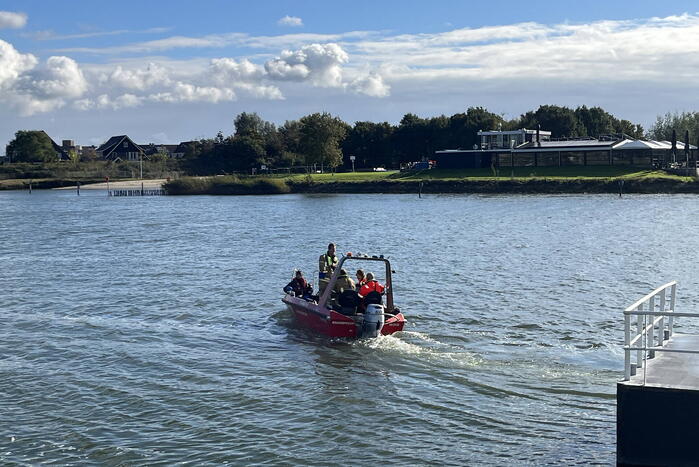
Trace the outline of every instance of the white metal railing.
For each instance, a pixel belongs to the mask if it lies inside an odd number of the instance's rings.
[[[663,347],[673,334],[675,317],[699,317],[699,313],[681,313],[675,312],[675,306],[677,282],[673,281],[656,289],[624,310],[625,331],[624,338],[625,367],[624,380],[628,381],[638,368],[644,368],[644,385],[647,359],[654,358],[655,352],[659,351],[685,353],[699,353],[698,350],[668,349]],[[636,333],[632,335],[632,316],[636,316],[635,324]],[[635,362],[632,362],[632,355],[635,355]]]

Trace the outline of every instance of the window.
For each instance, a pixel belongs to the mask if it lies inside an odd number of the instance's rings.
[[[128,142],[124,142],[123,145],[124,148],[127,148],[128,146]]]

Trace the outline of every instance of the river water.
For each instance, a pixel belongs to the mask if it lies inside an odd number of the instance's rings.
[[[689,311],[699,300],[699,279],[696,275],[698,198],[694,196],[561,196],[359,195],[107,198],[104,192],[0,192],[0,464],[42,463],[126,465],[188,463],[196,464],[343,465],[409,464],[414,465],[614,463],[615,459],[615,384],[623,374],[623,308],[664,282],[679,279],[678,310]],[[279,299],[296,266],[311,274],[328,241],[336,241],[340,251],[380,252],[393,260],[395,300],[409,319],[405,332],[375,340],[348,342],[328,340],[299,330]]]

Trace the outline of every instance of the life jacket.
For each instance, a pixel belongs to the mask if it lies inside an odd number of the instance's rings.
[[[359,295],[365,298],[367,294],[373,291],[380,293],[384,293],[385,287],[375,280],[372,280],[365,283],[361,288],[359,292]]]
[[[331,256],[326,253],[320,256],[319,261],[319,279],[329,278],[334,268],[338,263],[337,256]]]

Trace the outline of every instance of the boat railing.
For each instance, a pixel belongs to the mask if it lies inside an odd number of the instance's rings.
[[[624,310],[624,349],[625,359],[624,380],[628,381],[636,372],[637,368],[643,368],[644,372],[643,385],[645,383],[647,360],[655,357],[656,352],[699,353],[698,350],[671,348],[664,347],[674,333],[675,317],[699,317],[699,313],[675,312],[677,281],[672,281],[654,290]]]

